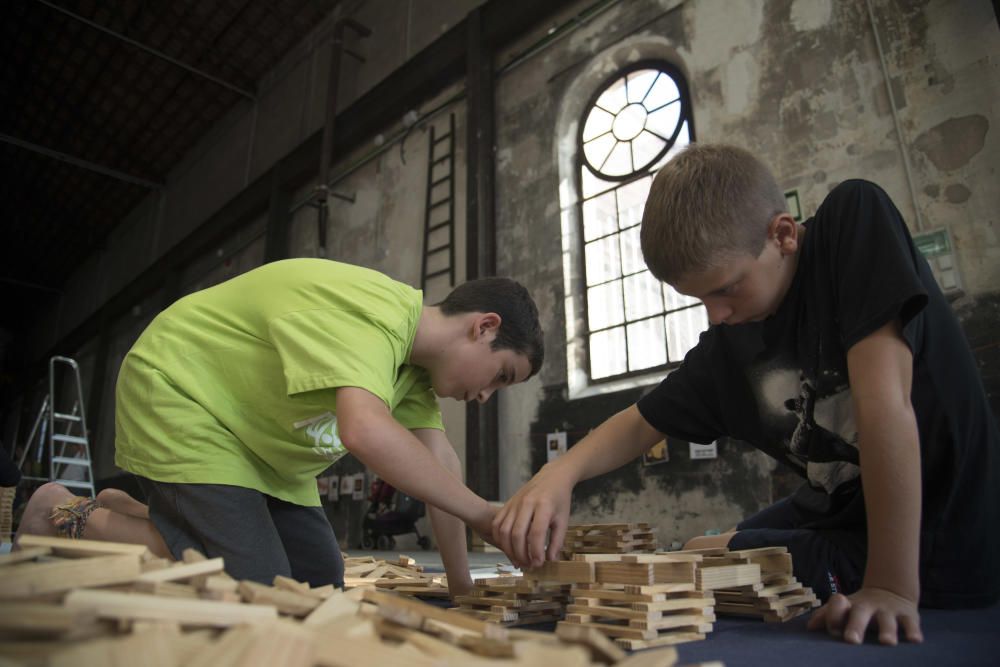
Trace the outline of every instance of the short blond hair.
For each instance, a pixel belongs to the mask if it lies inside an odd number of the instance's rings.
[[[728,257],[746,253],[756,258],[764,248],[770,219],[787,210],[784,195],[768,168],[748,151],[735,146],[720,144],[691,144],[667,163],[655,177],[644,208],[640,234],[643,257],[650,271],[660,280],[671,283],[690,275],[717,266]]]

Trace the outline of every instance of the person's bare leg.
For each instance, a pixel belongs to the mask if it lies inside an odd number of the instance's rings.
[[[131,496],[125,491],[113,488],[108,488],[99,492],[96,497],[101,504],[108,509],[118,513],[131,516],[142,519],[149,519],[149,511],[148,506],[142,503]]]
[[[153,554],[159,557],[172,558],[161,536],[151,521],[128,514],[124,514],[105,507],[98,507],[91,512],[84,527],[83,538],[87,539],[142,544],[148,547]],[[55,507],[73,500],[76,496],[63,486],[50,482],[39,487],[32,495],[27,504],[14,540],[15,549],[22,534],[30,534],[50,536],[60,536],[50,517]],[[129,497],[128,499],[139,505],[143,505]]]

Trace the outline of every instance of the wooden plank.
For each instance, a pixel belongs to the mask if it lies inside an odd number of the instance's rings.
[[[616,639],[615,643],[621,647],[630,650],[637,651],[641,650],[675,645],[681,643],[704,640],[706,637],[705,633],[693,631],[686,631],[682,632],[673,632],[667,633],[657,638],[648,640],[625,638]]]
[[[264,585],[257,582],[245,580],[238,583],[238,591],[245,601],[257,604],[267,604],[274,605],[280,612],[296,616],[306,616],[321,604],[322,600],[316,597],[293,592]]]
[[[432,605],[391,594],[370,590],[364,592],[363,599],[378,606],[378,614],[402,624],[420,629],[425,621],[429,619],[453,625],[479,634],[488,638],[499,639],[507,639],[506,630],[502,627],[448,611]]]
[[[596,582],[595,567],[601,563],[593,563],[573,561],[546,561],[541,567],[524,569],[524,578],[534,580],[567,583]]]
[[[653,602],[638,602],[632,604],[632,608],[642,611],[669,611],[689,609],[698,609],[715,605],[715,600],[710,597],[703,597],[699,596],[687,598],[682,597]]]
[[[634,653],[615,663],[615,667],[672,667],[676,664],[678,657],[677,650],[671,646],[667,646],[650,650]]]
[[[174,599],[144,594],[82,589],[70,591],[64,601],[65,608],[73,610],[91,609],[101,618],[133,620],[155,620],[174,621],[186,626],[226,627],[242,623],[256,623],[277,618],[277,609],[272,606],[199,600]]]
[[[224,568],[223,558],[216,558],[175,565],[164,569],[141,573],[137,579],[138,582],[167,582],[188,579],[199,575],[214,574],[222,572]]]
[[[566,642],[584,645],[590,652],[594,659],[603,663],[618,663],[626,658],[626,653],[617,646],[603,634],[593,628],[576,625],[571,625],[559,622],[556,628],[556,636]]]
[[[67,609],[59,604],[52,604],[29,602],[7,602],[0,606],[0,634],[12,634],[20,639],[32,637],[42,638],[65,637],[73,635],[86,634],[85,629],[96,621],[96,616],[88,610],[75,610]]]
[[[118,555],[131,554],[142,556],[149,554],[148,548],[142,545],[82,539],[73,539],[35,535],[22,535],[18,543],[21,548],[34,547],[48,547],[54,555],[62,557],[87,557],[107,555]]]
[[[30,547],[20,549],[20,550],[0,555],[0,567],[32,560],[39,557],[51,554],[51,548],[47,547]]]
[[[92,587],[131,582],[138,577],[141,571],[139,557],[134,554],[124,554],[82,559],[63,560],[54,562],[19,564],[10,566],[4,570],[4,576],[0,581],[0,599],[9,599],[36,596],[48,593],[57,593],[81,587]]]

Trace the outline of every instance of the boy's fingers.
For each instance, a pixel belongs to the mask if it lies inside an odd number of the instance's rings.
[[[550,518],[544,510],[535,512],[531,526],[527,536],[528,544],[528,549],[532,567],[538,567],[545,561],[545,542],[548,531]]]
[[[898,627],[895,613],[887,610],[881,610],[877,612],[875,617],[878,625],[879,633],[879,643],[892,646],[898,645]]]
[[[826,630],[831,635],[839,638],[851,608],[850,600],[844,595],[837,593],[830,598],[824,607],[826,611],[824,618]]]
[[[568,520],[562,513],[557,513],[553,518],[551,522],[551,530],[547,555],[548,560],[558,560],[563,546]]]
[[[807,623],[807,629],[811,631],[821,630],[826,627],[826,618],[828,610],[828,605],[825,605],[813,612]]]
[[[526,506],[522,506],[511,528],[511,547],[514,555],[521,567],[530,564],[530,557],[528,551],[528,532],[534,520],[535,507]]]
[[[863,642],[865,633],[868,626],[872,619],[874,610],[869,605],[854,605],[848,615],[847,622],[844,628],[843,639],[849,643],[856,644],[860,644]]]
[[[923,639],[923,635],[921,630],[919,618],[909,615],[904,615],[899,620],[904,631],[904,635],[908,641],[915,643],[922,643]]]

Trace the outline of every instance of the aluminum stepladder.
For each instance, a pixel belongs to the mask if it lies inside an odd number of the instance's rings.
[[[24,470],[24,464],[32,449],[36,447],[36,456],[40,462],[47,454],[49,477],[23,475],[22,480],[44,482],[52,481],[77,491],[86,491],[91,498],[95,495],[94,481],[84,407],[82,386],[78,364],[71,357],[53,356],[49,363],[49,392],[43,400],[42,405],[18,464],[19,469]],[[74,405],[69,412],[56,411],[56,370],[58,365],[68,366],[72,376],[71,391],[75,391]],[[79,425],[79,436],[73,433]]]

